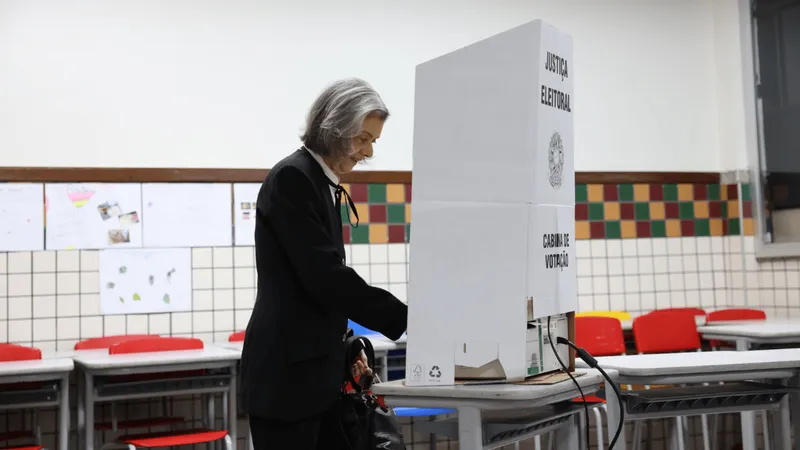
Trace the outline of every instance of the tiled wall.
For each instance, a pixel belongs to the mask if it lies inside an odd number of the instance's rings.
[[[764,309],[773,316],[790,316],[800,312],[800,265],[796,259],[757,263],[754,256],[752,210],[749,186],[709,184],[633,184],[593,184],[576,186],[576,202],[579,306],[581,310],[609,309],[642,312],[662,307],[692,305],[712,309],[747,305]],[[210,342],[226,339],[229,334],[246,326],[255,295],[256,274],[253,247],[193,249],[193,312],[120,316],[101,316],[99,301],[98,251],[79,251],[0,253],[0,340],[37,346],[45,350],[70,349],[77,340],[106,334],[137,333],[195,336]],[[348,261],[367,281],[387,289],[406,301],[408,274],[411,188],[402,184],[354,184],[347,187],[359,211],[359,227],[344,226]],[[44,431],[53,431],[50,418]]]

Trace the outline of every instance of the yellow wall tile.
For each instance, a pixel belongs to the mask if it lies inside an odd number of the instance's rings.
[[[587,184],[588,200],[590,202],[601,202],[604,200],[603,189],[603,185],[597,184]]]
[[[666,233],[667,237],[681,237],[681,232],[680,221],[675,219],[666,220]]]
[[[694,201],[694,210],[695,218],[702,219],[709,218],[709,201]]]
[[[404,185],[400,184],[387,184],[387,203],[405,203],[405,190]]]
[[[349,184],[343,183],[345,184],[339,184],[349,193],[350,191],[350,184]]]
[[[678,184],[678,201],[694,201],[694,190],[692,184]]]
[[[370,224],[369,227],[369,242],[372,244],[379,244],[388,243],[388,224]]]
[[[743,229],[744,235],[746,235],[750,236],[754,235],[754,228],[753,219],[751,218],[744,218],[742,222],[743,224]]]
[[[663,202],[653,202],[649,204],[650,218],[652,220],[665,220],[665,207]]]
[[[355,203],[356,208],[359,218],[359,224],[369,224],[369,205],[365,203]],[[352,219],[355,220],[355,218]]]
[[[723,234],[723,223],[722,219],[710,219],[709,223],[710,225],[710,234],[713,236],[722,236]]]
[[[620,220],[620,206],[618,202],[604,202],[604,216],[605,220]]]
[[[406,223],[410,223],[411,221],[411,205],[410,203],[406,203],[405,208],[405,213]]]
[[[625,220],[620,222],[621,230],[621,238],[636,238],[637,236],[635,221],[629,220]]]
[[[650,199],[650,184],[634,184],[633,189],[634,187],[634,201],[639,202],[648,202]]]
[[[739,209],[738,200],[729,200],[728,203],[728,217],[731,218],[738,218],[739,216]]]
[[[576,221],[575,225],[576,229],[576,238],[580,240],[585,240],[590,238],[590,227],[588,221]]]

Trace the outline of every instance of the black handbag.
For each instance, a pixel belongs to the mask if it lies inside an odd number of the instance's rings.
[[[363,349],[368,359],[368,366],[373,368],[375,361],[374,350],[370,341],[365,336],[352,336],[350,331],[345,344],[345,379],[338,404],[338,415],[344,439],[351,450],[406,450],[400,426],[392,409],[382,404],[376,396],[371,393],[370,386],[380,381],[376,375],[362,375],[359,380],[355,380],[351,372],[352,364],[360,357],[360,353]]]

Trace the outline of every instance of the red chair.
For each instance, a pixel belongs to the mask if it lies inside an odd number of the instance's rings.
[[[159,433],[151,433],[122,436],[117,439],[120,444],[127,445],[130,450],[134,450],[138,448],[158,448],[209,443],[224,440],[227,449],[232,450],[232,442],[227,430],[193,429]],[[204,346],[201,340],[193,338],[167,337],[151,337],[125,341],[114,344],[109,349],[109,354],[119,355],[126,354],[161,352],[188,350],[202,350]],[[170,376],[166,374],[155,374],[153,375]]]
[[[241,331],[235,332],[231,334],[228,338],[229,342],[243,342],[245,338],[245,331],[243,330]]]
[[[759,321],[766,320],[766,314],[764,311],[755,309],[739,309],[734,308],[728,309],[714,311],[708,314],[707,319],[707,323],[716,322],[743,321]],[[723,341],[713,340],[709,340],[709,345],[714,349],[725,347],[728,348],[735,348],[735,346]]]
[[[645,354],[654,353],[662,353],[686,351],[697,351],[701,349],[701,343],[695,320],[695,314],[689,311],[659,310],[635,318],[632,325],[637,352]]]
[[[616,318],[593,316],[575,317],[575,337],[576,345],[583,348],[590,354],[595,357],[624,355],[626,351],[624,336],[620,321]],[[603,422],[601,411],[607,413],[605,399],[592,395],[586,395],[585,399],[586,403],[596,406],[593,410],[596,422],[596,436],[598,448],[604,448],[604,434],[605,428],[601,426]],[[571,401],[582,404],[584,398],[576,398]]]
[[[75,344],[74,350],[80,350],[109,349],[111,346],[124,341],[147,338],[160,337],[159,335],[139,334],[132,334],[128,335],[116,335],[92,338],[81,341]]]
[[[14,344],[4,343],[0,343],[0,362],[13,362],[42,360],[41,349]],[[36,423],[37,431],[23,431],[9,432],[0,434],[0,442],[4,442],[14,440],[31,438],[39,442],[40,440],[40,432]],[[40,450],[45,448],[42,445],[35,444],[12,447],[5,447],[1,450]],[[12,388],[16,390],[32,388],[42,385],[38,382],[30,383],[14,383]],[[6,386],[11,388],[11,384]],[[34,422],[39,422],[35,418]]]
[[[183,423],[185,418],[170,416],[166,413],[166,402],[164,405],[164,416],[162,417],[117,421],[113,402],[112,405],[112,417],[111,422],[103,422],[95,424],[95,431],[113,431],[133,429],[143,429],[153,427],[170,426]],[[157,338],[161,336],[157,335],[143,334],[131,334],[129,335],[116,335],[92,338],[81,341],[75,344],[74,348],[76,351],[109,349],[111,347],[122,342],[142,339]]]

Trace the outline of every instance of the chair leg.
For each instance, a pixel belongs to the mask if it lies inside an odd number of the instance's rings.
[[[604,444],[604,440],[603,436],[604,432],[602,416],[601,412],[601,408],[596,408],[593,410],[596,422],[596,433],[597,447],[601,450],[605,448]],[[586,442],[586,448],[589,449],[590,447],[590,443]],[[588,427],[588,420],[587,425]]]
[[[227,450],[234,450],[231,437],[229,436],[231,435],[226,435],[224,439],[225,443],[225,446]]]
[[[675,418],[674,431],[673,435],[677,441],[677,448],[680,450],[685,450],[684,430],[683,425],[682,417]]]
[[[542,450],[541,439],[541,435],[536,435],[534,438],[534,444],[535,450]]]
[[[770,450],[771,446],[770,444],[769,421],[769,415],[767,411],[761,411],[762,427],[763,441],[765,450]]]
[[[711,450],[711,445],[709,431],[708,416],[704,414],[705,415],[701,415],[701,419],[703,439],[704,450]]]
[[[634,424],[633,438],[632,447],[635,450],[639,450],[641,443],[641,431],[642,421],[635,421]],[[624,439],[624,435],[619,437]]]

